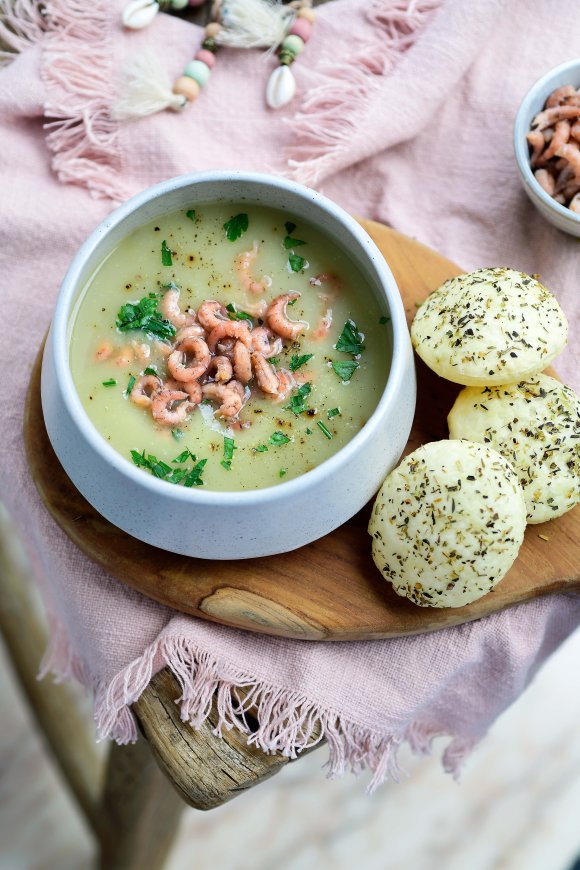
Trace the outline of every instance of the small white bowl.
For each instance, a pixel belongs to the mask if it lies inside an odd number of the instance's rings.
[[[365,506],[399,458],[407,442],[415,409],[416,389],[411,344],[400,294],[392,274],[378,248],[360,226],[338,206],[316,192],[282,179],[259,174],[211,172],[175,178],[142,192],[112,213],[92,234],[77,253],[62,284],[44,354],[42,372],[42,404],[47,431],[53,447],[68,476],[83,495],[109,521],[140,540],[172,552],[209,559],[237,559],[291,551],[332,531]],[[172,485],[143,472],[113,449],[95,428],[81,405],[69,368],[69,345],[71,312],[94,270],[126,235],[157,217],[200,204],[243,201],[272,207],[315,224],[352,258],[385,314],[390,314],[392,356],[387,385],[371,418],[347,445],[319,466],[298,478],[271,487],[244,492],[218,492]]]
[[[548,221],[561,230],[580,238],[580,216],[548,195],[535,179],[530,165],[529,150],[526,135],[529,131],[532,119],[542,110],[548,96],[557,88],[566,84],[573,84],[577,89],[580,85],[580,60],[573,60],[559,66],[547,73],[532,86],[524,98],[517,113],[514,128],[514,146],[516,159],[525,191],[538,210]]]

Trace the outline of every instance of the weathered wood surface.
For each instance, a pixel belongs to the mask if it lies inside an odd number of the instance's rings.
[[[163,603],[187,613],[240,628],[273,635],[316,640],[370,639],[422,633],[474,620],[500,609],[559,590],[580,586],[580,512],[578,508],[551,523],[529,527],[517,561],[503,582],[490,594],[461,609],[423,609],[395,595],[373,565],[367,531],[368,507],[335,532],[293,553],[259,559],[215,563],[171,554],[144,544],[112,526],[90,506],[69,481],[53,453],[43,425],[40,406],[38,362],[33,375],[28,398],[25,432],[26,447],[33,478],[48,508],[64,531],[88,556],[120,580]],[[419,300],[461,269],[432,250],[379,224],[363,220],[363,224],[384,254],[401,289],[409,322]],[[437,377],[417,360],[418,394],[417,412],[407,451],[422,443],[447,437],[446,417],[459,388]]]
[[[133,708],[157,762],[183,800],[197,809],[208,810],[216,807],[279,772],[290,760],[280,755],[267,755],[261,750],[247,744],[247,737],[236,729],[223,730],[221,740],[212,733],[218,722],[215,697],[210,714],[200,729],[195,730],[180,720],[179,707],[175,702],[181,693],[176,677],[166,668],[154,677]],[[246,713],[246,719],[250,725],[253,718]],[[238,688],[238,694],[244,695]]]

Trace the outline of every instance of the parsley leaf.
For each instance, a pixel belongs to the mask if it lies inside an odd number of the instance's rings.
[[[162,245],[161,251],[162,265],[165,266],[172,266],[172,253],[170,249],[167,245],[166,240],[163,240]]]
[[[190,457],[193,462],[197,461],[196,460],[196,456],[187,448],[175,458],[171,462],[180,464],[186,462]]]
[[[249,321],[253,323],[252,317],[246,312],[237,310],[233,303],[229,303],[226,307],[228,314],[229,319],[234,321],[245,320]]]
[[[201,478],[201,474],[205,465],[207,460],[200,460],[191,470],[187,468],[173,468],[169,465],[152,454],[146,454],[144,449],[141,454],[135,450],[131,450],[131,456],[133,461],[136,466],[150,471],[154,476],[167,482],[175,484],[183,483],[184,486],[203,485]],[[195,462],[195,456],[186,450],[173,462],[184,461],[189,455]]]
[[[307,410],[307,406],[305,401],[311,392],[311,384],[307,382],[302,385],[290,398],[290,404],[284,407],[285,410],[290,410],[297,416]]]
[[[116,385],[117,383],[116,379],[111,378],[107,380],[102,382],[102,385],[106,387],[110,387]]]
[[[353,320],[349,319],[345,324],[341,334],[335,346],[338,351],[357,355],[363,352],[365,348],[361,340],[361,335],[358,331],[357,325]]]
[[[310,435],[313,434],[313,430],[307,427],[306,430],[306,434]]]
[[[144,369],[144,375],[150,375],[157,376],[157,371],[155,367],[154,367],[149,366]]]
[[[233,438],[228,437],[224,435],[224,458],[221,462],[221,465],[227,470],[231,470],[231,464],[233,457],[234,450],[237,449]]]
[[[156,338],[164,339],[172,338],[176,332],[175,328],[168,320],[164,319],[157,308],[158,298],[156,294],[152,293],[135,303],[124,303],[117,314],[116,325],[119,331],[141,330]]]
[[[295,230],[297,225],[295,223],[291,222],[285,222],[285,228],[288,235],[291,235],[294,230]]]
[[[228,240],[234,241],[240,237],[243,233],[247,231],[249,224],[248,213],[240,213],[224,223],[223,228],[225,229]]]
[[[203,485],[203,480],[200,478],[208,459],[201,459],[185,477],[183,481],[184,487],[198,486]]]
[[[330,419],[336,416],[341,414],[341,412],[339,408],[334,408],[329,410],[328,409],[327,415],[328,419]]]
[[[262,452],[266,452],[268,449],[267,445],[263,444],[254,448],[255,452],[262,453]]]
[[[179,442],[183,437],[184,436],[184,432],[180,429],[179,428],[175,428],[171,430],[171,434],[175,441]]]
[[[191,209],[186,212],[186,216],[195,223],[196,217],[196,211],[193,209]]]
[[[127,386],[125,391],[125,395],[128,397],[130,394],[135,384],[136,380],[135,376],[131,374],[130,374]]]
[[[282,468],[279,470],[279,477],[281,478],[286,475],[288,469]]]
[[[318,426],[326,437],[329,439],[332,439],[332,434],[327,428],[323,422],[319,420],[317,423]]]
[[[289,254],[288,262],[292,271],[294,272],[298,272],[302,270],[306,261],[305,258],[302,257],[293,253]]]
[[[310,360],[315,354],[306,354],[301,356],[295,355],[292,356],[290,364],[290,370],[293,372],[297,371],[300,367]]]
[[[290,249],[299,246],[307,244],[304,240],[297,239],[287,235],[284,239],[283,244],[285,249]]]
[[[341,381],[346,382],[350,381],[355,371],[359,366],[358,361],[343,361],[345,362],[332,361],[332,368],[341,380]]]
[[[272,445],[276,446],[280,446],[284,444],[289,443],[290,439],[283,432],[277,431],[270,436],[269,441]]]

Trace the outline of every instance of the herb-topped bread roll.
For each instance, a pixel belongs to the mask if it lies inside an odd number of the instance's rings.
[[[565,347],[567,340],[567,321],[557,301],[549,291],[533,277],[506,267],[479,270],[450,279],[430,295],[418,310],[411,328],[412,341],[416,351],[426,364],[442,377],[459,384],[477,386],[501,384],[519,381],[543,369]]]
[[[526,507],[516,473],[501,455],[487,446],[467,441],[450,440],[428,443],[410,454],[387,477],[375,501],[368,530],[373,539],[372,552],[375,563],[385,578],[391,581],[396,592],[421,606],[444,607],[460,607],[481,597],[493,589],[505,575],[515,560],[522,542],[526,523]]]
[[[461,391],[448,417],[450,438],[464,438],[485,443],[499,452],[513,465],[523,490],[530,523],[540,523],[561,515],[580,502],[580,400],[571,389],[547,375],[540,374],[525,381],[494,387],[468,387]]]

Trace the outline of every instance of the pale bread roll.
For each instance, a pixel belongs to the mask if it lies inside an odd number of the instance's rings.
[[[580,398],[570,389],[552,377],[540,374],[519,383],[493,387],[468,387],[462,390],[448,416],[450,438],[462,438],[485,443],[502,454],[515,469],[524,493],[529,523],[540,523],[562,515],[580,502]]]
[[[442,377],[464,385],[481,386],[516,382],[540,371],[565,347],[567,340],[567,321],[555,297],[533,277],[507,268],[482,269],[450,279],[430,295],[417,311],[411,329],[412,340],[416,351],[426,364]]]
[[[377,496],[368,529],[373,539],[372,552],[375,563],[385,578],[391,581],[396,592],[421,606],[444,607],[460,607],[481,597],[495,587],[513,564],[522,542],[526,523],[525,502],[515,472],[502,456],[487,446],[467,441],[450,440],[428,443],[410,454],[389,474]]]

